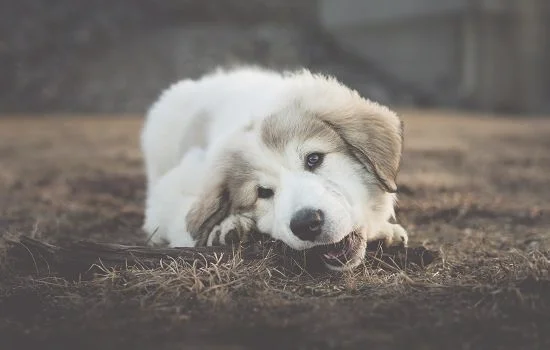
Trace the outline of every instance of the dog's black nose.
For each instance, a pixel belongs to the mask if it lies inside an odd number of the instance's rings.
[[[324,213],[320,210],[312,209],[308,208],[304,208],[296,212],[293,216],[290,223],[290,229],[296,236],[302,240],[314,241],[317,236],[321,233],[324,220]]]

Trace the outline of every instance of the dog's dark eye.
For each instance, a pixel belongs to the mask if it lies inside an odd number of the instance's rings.
[[[258,187],[257,192],[258,198],[266,199],[270,198],[274,195],[274,191],[271,189],[262,187]]]
[[[312,170],[321,165],[322,161],[323,163],[324,154],[320,153],[312,153],[306,156],[306,167],[308,170]]]

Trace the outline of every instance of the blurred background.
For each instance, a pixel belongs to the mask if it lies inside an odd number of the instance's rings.
[[[223,0],[0,0],[0,113],[142,113],[167,84],[187,77],[194,78],[219,65],[253,63],[275,68],[293,68],[302,66],[332,74],[370,98],[395,106],[436,107],[483,110],[487,112],[541,114],[550,112],[550,0]]]

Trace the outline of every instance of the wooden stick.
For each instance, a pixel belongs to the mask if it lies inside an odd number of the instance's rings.
[[[147,268],[159,267],[161,259],[176,258],[183,262],[204,264],[227,261],[233,258],[238,253],[240,258],[247,262],[266,258],[269,251],[282,264],[286,264],[290,261],[295,262],[303,262],[306,267],[314,269],[319,268],[320,261],[307,254],[289,251],[281,243],[272,241],[256,242],[238,247],[227,246],[217,247],[183,248],[173,248],[142,246],[131,246],[115,244],[83,241],[69,242],[63,245],[54,245],[24,236],[20,236],[18,240],[9,241],[11,247],[8,251],[8,257],[14,262],[13,266],[18,270],[31,269],[38,273],[49,272],[56,272],[65,277],[77,278],[98,272],[98,268],[90,268],[95,265],[99,265],[105,268],[113,268],[120,269],[137,265]],[[436,252],[427,250],[422,247],[411,248],[393,247],[382,249],[382,243],[369,244],[366,260],[382,267],[388,267],[400,269],[415,266],[422,267],[431,263],[437,256]]]

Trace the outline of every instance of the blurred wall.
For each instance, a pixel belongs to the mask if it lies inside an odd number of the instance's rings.
[[[245,60],[257,61],[256,56],[272,55],[264,49],[265,40],[275,45],[276,53],[297,55],[285,46],[293,46],[300,31],[293,30],[291,23],[308,24],[315,15],[311,10],[311,1],[265,0],[158,0],[1,0],[0,7],[0,110],[6,112],[40,112],[44,111],[91,112],[141,112],[165,85],[185,76],[196,76],[217,63],[231,63],[241,57]],[[281,25],[263,26],[267,22]],[[277,61],[290,60],[284,57]]]
[[[115,0],[1,0],[0,5],[0,113],[43,113],[60,112],[142,113],[165,86],[179,79],[198,76],[216,66],[244,63],[255,63],[276,68],[308,67],[335,75],[367,96],[385,103],[397,105],[439,105],[494,110],[541,111],[550,110],[549,95],[547,0],[290,0]]]
[[[436,104],[478,108],[486,110],[537,112],[550,110],[550,52],[548,42],[550,38],[550,8],[548,0],[387,0],[383,1],[371,0],[320,0],[320,21],[336,36],[342,45],[420,88],[430,95]]]

